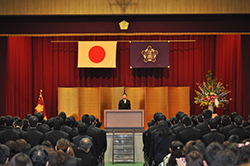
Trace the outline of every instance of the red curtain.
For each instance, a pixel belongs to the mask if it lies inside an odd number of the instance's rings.
[[[185,36],[101,36],[69,37],[34,37],[30,38],[18,37],[10,37],[8,48],[8,73],[6,99],[6,114],[17,115],[22,117],[26,114],[32,112],[37,101],[39,90],[43,88],[43,93],[48,117],[57,116],[57,87],[72,87],[76,86],[87,87],[105,86],[105,87],[128,86],[134,87],[147,86],[190,86],[190,96],[191,114],[199,114],[203,110],[197,105],[195,105],[193,99],[195,95],[194,90],[199,90],[195,82],[202,82],[209,69],[225,85],[230,84],[228,88],[231,92],[230,96],[232,100],[228,106],[224,109],[216,109],[219,115],[236,111],[241,115],[246,116],[242,111],[243,102],[242,83],[241,38],[239,35],[224,35],[220,36],[208,35],[189,35]],[[90,41],[106,41],[115,40],[119,41],[144,40],[196,40],[196,42],[174,42],[170,43],[170,69],[130,69],[130,46],[129,42],[118,42],[117,49],[117,68],[113,69],[81,69],[77,68],[77,57],[78,47],[77,43],[71,42],[50,42],[55,40]]]

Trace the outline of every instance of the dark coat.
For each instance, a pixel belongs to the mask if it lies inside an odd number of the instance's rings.
[[[69,135],[66,133],[60,130],[54,130],[53,128],[53,130],[46,133],[45,132],[44,139],[45,140],[46,140],[50,141],[53,147],[55,148],[55,146],[57,142],[60,138],[64,138],[69,140]]]
[[[37,130],[43,133],[44,134],[49,131],[50,131],[50,130],[49,126],[41,124],[38,124],[37,126]]]
[[[195,128],[190,125],[191,126],[189,126],[179,133],[179,141],[183,143],[185,145],[188,141],[192,140],[196,140],[201,138],[201,132],[200,130]]]
[[[208,121],[210,120],[205,120],[204,122],[200,123],[199,124],[195,126],[195,128],[200,130],[201,132],[201,137],[202,137],[206,134],[210,132],[210,128],[208,126]]]
[[[164,137],[157,135],[155,137],[154,153],[154,157],[155,165],[157,166],[162,162],[164,157],[169,153],[169,148],[172,142],[173,140],[174,142],[176,135],[174,134],[169,135]]]
[[[118,109],[131,109],[131,107],[130,100],[126,99],[126,103],[124,103],[123,99],[119,101]]]
[[[203,136],[202,138],[203,142],[206,146],[213,142],[217,142],[221,144],[224,142],[225,138],[226,137],[222,134],[216,131],[210,131],[210,132]]]
[[[82,166],[83,164],[83,162],[81,158],[74,157],[72,156],[68,156],[67,160],[65,162],[60,165],[61,166]]]
[[[37,146],[35,145],[40,145],[42,143],[44,135],[43,133],[39,131],[35,128],[30,128],[30,129],[22,134],[21,133],[21,138],[25,139],[27,143],[28,143],[32,146],[31,147]]]
[[[231,124],[222,128],[222,129],[220,130],[221,132],[224,136],[227,137],[227,135],[229,133],[229,131],[237,127],[234,125],[234,123],[231,123]],[[226,139],[227,139],[227,138]]]
[[[89,153],[87,153],[81,150],[78,150],[75,155],[77,157],[82,159],[83,163],[83,165],[81,166],[94,166],[95,164],[94,157]]]
[[[5,144],[7,141],[12,140],[16,141],[16,140],[20,138],[20,136],[19,132],[15,131],[12,127],[8,126],[7,125],[6,129],[0,132],[0,140],[2,144]]]
[[[240,140],[241,141],[247,138],[249,138],[250,134],[248,131],[241,126],[237,126],[237,127],[229,131],[226,137],[227,139],[232,135],[238,135]]]

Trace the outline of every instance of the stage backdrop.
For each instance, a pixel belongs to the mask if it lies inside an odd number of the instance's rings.
[[[199,106],[194,104],[194,98],[195,94],[194,90],[199,90],[195,82],[202,82],[209,69],[231,92],[229,96],[232,100],[228,106],[224,109],[215,109],[219,115],[235,111],[247,118],[248,112],[243,112],[243,101],[241,39],[241,35],[183,35],[177,36],[153,35],[151,36],[88,36],[66,37],[8,37],[6,89],[6,107],[5,114],[15,115],[23,117],[28,113],[33,113],[38,97],[40,89],[43,89],[43,95],[48,117],[56,116],[58,112],[58,87],[135,87],[190,86],[190,115],[195,114],[199,114],[202,110]],[[116,62],[117,68],[113,69],[95,69],[77,68],[77,61],[78,47],[77,43],[69,42],[62,43],[50,42],[57,40],[94,41],[142,40],[146,41],[155,40],[196,40],[196,42],[186,43],[180,42],[170,43],[170,68],[146,69],[130,69],[130,42],[118,42],[117,47],[117,57]],[[80,103],[80,107],[86,107]]]
[[[65,112],[69,116],[74,116],[77,120],[81,119],[82,115],[86,114],[90,114],[94,115],[103,122],[104,118],[104,109],[110,109],[117,110],[119,101],[122,97],[124,91],[128,94],[128,98],[131,102],[131,109],[144,109],[144,125],[147,129],[147,122],[151,120],[155,112],[162,112],[168,118],[174,116],[178,111],[182,111],[189,115],[190,113],[190,87],[89,87],[69,88],[59,87],[58,90],[58,113]]]

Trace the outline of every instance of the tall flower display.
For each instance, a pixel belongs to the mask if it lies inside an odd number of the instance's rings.
[[[203,81],[203,83],[197,84],[200,91],[195,90],[197,97],[194,97],[195,103],[200,105],[201,107],[208,106],[214,106],[218,108],[219,107],[224,107],[226,103],[227,105],[229,102],[228,98],[227,100],[227,96],[230,92],[231,91],[227,90],[226,89],[223,85],[223,83],[219,82],[217,84],[217,78],[212,78],[212,74],[211,71],[208,71],[208,73],[206,76],[206,81]]]

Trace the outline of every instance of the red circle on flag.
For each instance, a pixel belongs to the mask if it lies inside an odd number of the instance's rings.
[[[100,46],[95,46],[90,49],[88,55],[89,53],[89,58],[92,62],[97,63],[99,63],[103,61],[105,57],[105,53],[106,55],[104,48]]]

